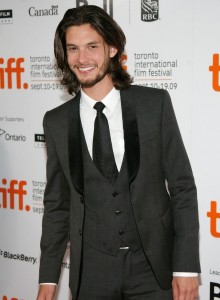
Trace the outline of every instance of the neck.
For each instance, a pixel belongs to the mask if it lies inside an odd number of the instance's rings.
[[[96,84],[92,87],[86,88],[82,88],[83,92],[93,99],[97,101],[101,101],[112,89],[113,88],[113,84],[111,78],[108,76],[105,77],[105,78]]]

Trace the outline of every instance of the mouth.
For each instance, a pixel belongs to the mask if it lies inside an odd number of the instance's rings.
[[[82,67],[77,66],[77,68],[81,74],[87,74],[94,70],[95,68],[95,66],[86,66],[84,67],[80,66]]]

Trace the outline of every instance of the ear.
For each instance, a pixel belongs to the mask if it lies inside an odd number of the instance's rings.
[[[115,47],[111,46],[110,45],[109,55],[111,58],[115,56],[116,55],[118,51]]]

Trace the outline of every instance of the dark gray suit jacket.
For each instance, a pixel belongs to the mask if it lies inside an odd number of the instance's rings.
[[[145,253],[148,258],[154,273],[161,287],[166,289],[171,287],[172,271],[183,272],[200,272],[199,259],[198,233],[199,227],[196,189],[191,168],[180,134],[169,95],[167,91],[136,86],[132,86],[126,90],[121,91],[121,97],[125,144],[125,149],[128,167],[131,198],[135,218]],[[80,132],[81,126],[79,110],[80,92],[75,98],[47,113],[44,119],[44,126],[46,138],[48,155],[47,170],[47,184],[44,201],[45,207],[41,245],[40,282],[58,282],[62,260],[65,252],[68,239],[70,239],[71,251],[70,287],[74,298],[75,298],[79,281],[84,212],[83,191],[83,174]]]

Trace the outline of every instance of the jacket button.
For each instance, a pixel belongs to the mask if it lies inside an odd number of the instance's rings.
[[[82,232],[79,228],[79,234],[81,237],[82,233]]]
[[[117,197],[118,193],[117,192],[113,192],[113,195],[112,193],[113,197]]]
[[[119,235],[123,235],[124,233],[124,231],[123,230],[119,230]]]
[[[82,195],[80,198],[80,202],[83,203],[84,203],[84,199]]]

